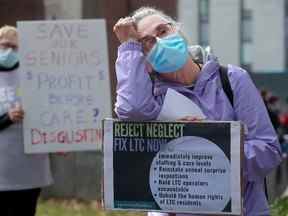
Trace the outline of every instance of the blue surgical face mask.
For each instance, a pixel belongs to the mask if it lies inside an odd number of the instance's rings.
[[[170,35],[163,38],[157,38],[157,41],[153,47],[150,51],[147,56],[147,60],[152,66],[155,71],[159,73],[165,73],[174,72],[180,69],[184,66],[188,59],[189,58],[188,45],[184,38],[178,33],[177,33]]]
[[[9,49],[0,49],[0,66],[1,66],[5,68],[11,68],[16,65],[19,61],[18,55],[16,51],[15,51],[11,48],[7,48]]]

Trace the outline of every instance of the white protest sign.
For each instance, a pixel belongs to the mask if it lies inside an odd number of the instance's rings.
[[[157,120],[175,120],[180,119],[184,117],[190,116],[199,118],[200,119],[205,119],[206,117],[203,113],[201,109],[190,99],[170,88],[168,88],[164,101],[162,108],[157,118]],[[178,105],[181,104],[181,106]]]
[[[25,153],[48,152],[67,151],[100,150],[102,139],[101,119],[111,116],[111,105],[110,82],[108,67],[108,60],[105,21],[100,19],[98,20],[42,21],[25,21],[17,23],[19,32],[20,50],[19,50],[21,66],[21,87],[22,101],[25,112],[24,125],[24,133]]]

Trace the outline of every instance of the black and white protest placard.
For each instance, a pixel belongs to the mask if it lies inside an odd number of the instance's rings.
[[[182,122],[129,122],[113,120],[104,120],[104,140],[103,144],[104,158],[104,204],[107,209],[125,209],[204,214],[221,214],[240,215],[242,210],[241,185],[241,122],[196,122],[192,123]]]
[[[111,117],[111,104],[110,83],[108,67],[107,40],[105,22],[102,18],[98,20],[43,21],[25,21],[17,23],[20,37],[21,77],[21,96],[25,112],[24,125],[24,132],[25,152],[29,153],[44,152],[97,150],[101,149],[102,137],[101,120],[106,117]]]

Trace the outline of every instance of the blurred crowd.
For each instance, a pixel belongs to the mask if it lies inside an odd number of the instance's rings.
[[[272,123],[278,135],[282,150],[283,156],[285,159],[288,155],[288,99],[287,97],[286,101],[282,101],[279,97],[275,95],[271,92],[267,90],[261,90],[261,95],[265,104]]]

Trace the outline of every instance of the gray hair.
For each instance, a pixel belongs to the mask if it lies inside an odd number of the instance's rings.
[[[171,17],[167,15],[162,11],[152,7],[140,7],[140,8],[133,12],[132,15],[132,17],[135,21],[137,25],[143,18],[144,18],[148,16],[154,15],[158,15],[164,19],[168,22],[173,24],[174,25],[178,25],[178,23]]]
[[[179,32],[184,39],[189,43],[189,41],[187,37],[183,31],[181,29],[181,24],[171,17],[167,15],[162,11],[158,9],[151,7],[140,7],[140,8],[133,12],[131,16],[134,20],[136,24],[136,25],[144,18],[148,16],[157,15],[158,15],[171,24],[176,27],[179,28]]]

